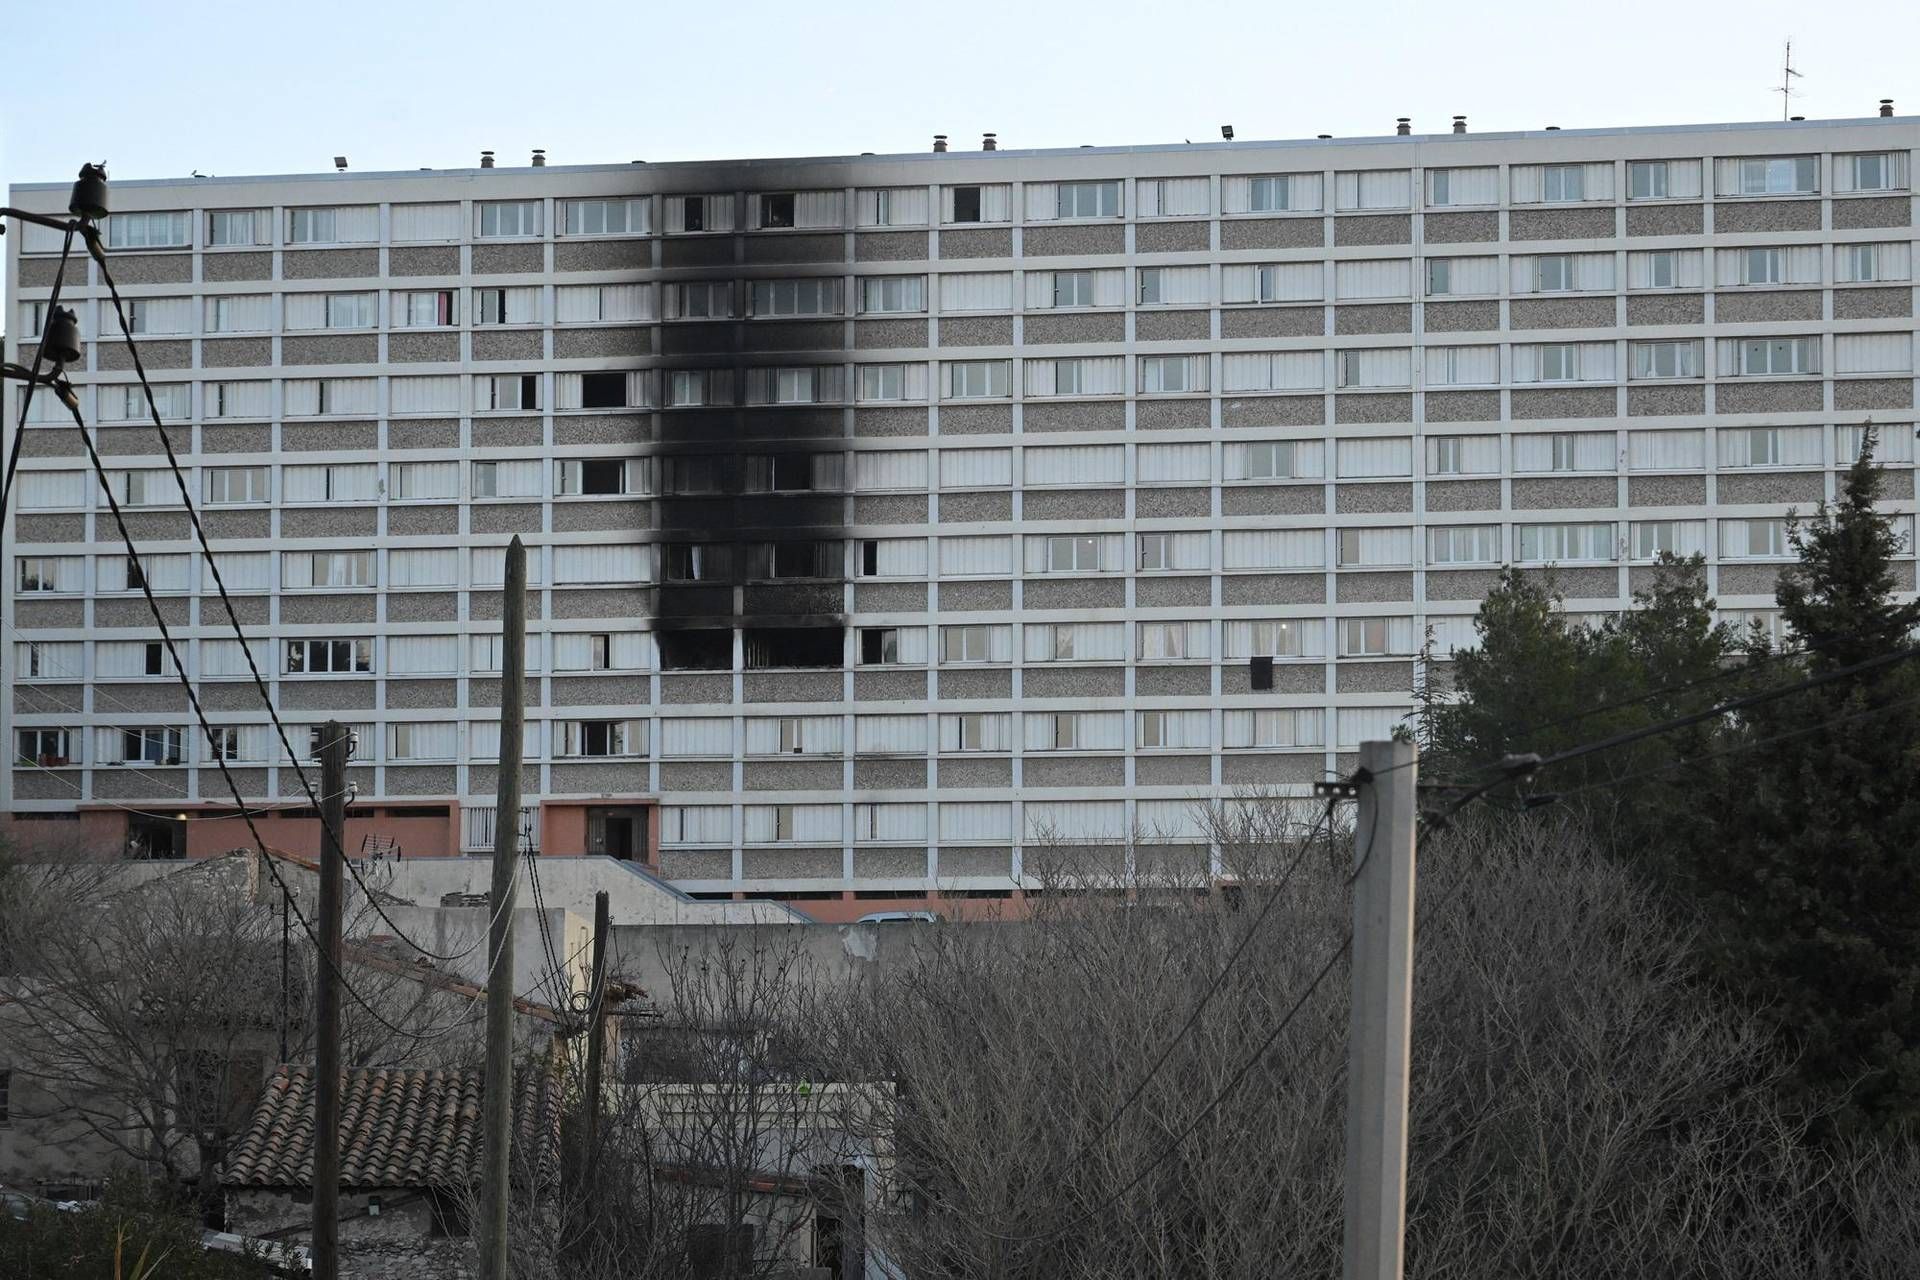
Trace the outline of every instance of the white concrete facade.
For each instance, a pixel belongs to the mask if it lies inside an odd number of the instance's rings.
[[[1456,643],[1501,563],[1553,564],[1572,613],[1622,609],[1656,550],[1704,551],[1723,610],[1770,611],[1785,514],[1832,496],[1859,427],[1879,427],[1912,590],[1915,211],[1910,179],[1920,120],[1876,118],[1806,123],[785,160],[207,179],[115,184],[116,278],[144,310],[142,348],[202,511],[284,720],[301,727],[335,716],[364,727],[360,802],[459,809],[464,848],[489,838],[498,553],[514,532],[527,539],[533,586],[527,801],[659,805],[661,872],[692,893],[1007,888],[1036,837],[1202,848],[1193,803],[1255,784],[1305,788],[1408,710],[1422,636]],[[20,816],[99,805],[160,811],[229,802],[175,682],[150,665],[154,631],[70,422],[35,408],[7,533],[8,811]],[[129,373],[98,273],[79,257],[67,288],[89,340],[81,392],[143,549],[250,800],[298,798],[213,593]],[[738,637],[727,670],[669,670],[655,637],[661,588],[720,542],[695,509],[711,488],[785,515],[777,538],[740,537],[717,612],[844,614],[843,662],[798,668]],[[58,238],[7,235],[8,359],[31,359],[32,303],[47,298]],[[771,549],[794,532],[829,548],[800,573]],[[15,205],[61,211],[65,183],[13,187]],[[1252,687],[1256,656],[1273,658],[1272,689]],[[774,462],[803,440],[805,467]]]

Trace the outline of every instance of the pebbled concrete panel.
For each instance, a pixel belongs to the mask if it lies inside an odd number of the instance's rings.
[[[1223,220],[1220,227],[1221,249],[1226,250],[1281,249],[1322,247],[1325,237],[1323,220],[1319,215],[1287,218],[1235,218]]]

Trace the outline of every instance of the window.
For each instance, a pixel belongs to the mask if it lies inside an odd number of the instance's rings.
[[[1447,205],[1452,203],[1451,194],[1451,185],[1452,173],[1448,170],[1435,170],[1430,173],[1430,203],[1437,205]]]
[[[1252,177],[1250,185],[1249,212],[1284,212],[1290,208],[1289,176],[1284,175]]]
[[[645,722],[630,720],[582,720],[561,722],[558,726],[560,739],[556,744],[556,754],[569,757],[621,757],[643,755],[645,750]]]
[[[1428,278],[1428,293],[1434,295],[1444,295],[1452,292],[1452,264],[1450,260],[1441,258],[1427,260]]]
[[[1517,527],[1517,560],[1533,563],[1552,563],[1585,561],[1596,562],[1609,561],[1614,558],[1614,529],[1610,523],[1588,524],[1522,525]]]
[[[1432,527],[1429,531],[1429,563],[1435,565],[1478,564],[1494,564],[1500,561],[1500,527],[1495,525]]]
[[[123,212],[109,217],[105,230],[108,243],[113,249],[187,247],[190,243],[190,214],[182,212]]]
[[[1120,184],[1116,181],[1094,182],[1062,183],[1057,186],[1057,217],[1062,218],[1091,218],[1118,217],[1120,213]]]
[[[557,492],[561,495],[594,496],[614,496],[644,492],[642,459],[601,458],[561,460],[558,465]]]
[[[859,634],[860,645],[859,660],[862,665],[881,665],[899,663],[900,659],[900,632],[899,628],[862,628]]]
[[[1138,627],[1138,657],[1143,660],[1176,660],[1208,657],[1211,648],[1209,625],[1203,622],[1141,622]]]
[[[393,323],[398,327],[428,327],[449,326],[458,322],[454,290],[401,291],[394,296]]]
[[[264,241],[264,235],[256,240],[256,210],[240,210],[236,211],[214,211],[209,214],[209,227],[207,243],[209,247],[242,246],[251,246]]]
[[[287,674],[366,673],[372,669],[372,641],[364,638],[353,640],[304,639],[286,641],[286,669]]]
[[[965,361],[948,363],[947,368],[949,377],[948,390],[949,398],[955,399],[1003,397],[1009,395],[1010,373],[1010,361]]]
[[[1538,364],[1538,381],[1573,381],[1579,378],[1578,348],[1573,344],[1541,344],[1537,350]]]
[[[952,221],[956,223],[975,223],[983,221],[982,214],[982,188],[978,186],[959,186],[952,189],[953,203]]]
[[[1005,751],[1005,714],[981,713],[967,713],[941,716],[941,750],[953,752]]]
[[[941,660],[945,663],[981,663],[993,661],[992,649],[993,627],[984,624],[942,626],[941,631]]]
[[[1750,248],[1742,251],[1741,284],[1779,284],[1788,281],[1787,250],[1775,248]]]
[[[336,241],[337,210],[332,209],[295,209],[289,211],[289,233],[288,240],[289,244],[332,243]]]
[[[267,502],[270,497],[269,469],[265,466],[213,468],[206,471],[206,501],[210,504],[227,504]]]
[[[1573,262],[1570,255],[1543,255],[1535,259],[1536,287],[1540,292],[1567,291],[1575,288]]]
[[[540,235],[542,226],[542,202],[537,200],[484,202],[478,205],[478,235],[483,238],[530,237]]]
[[[474,293],[474,323],[480,325],[527,324],[539,322],[540,301],[538,288],[475,288]]]
[[[1704,523],[1696,521],[1663,520],[1634,522],[1631,528],[1631,556],[1638,560],[1651,560],[1666,554],[1685,556],[1704,551]]]
[[[767,228],[791,228],[795,226],[797,197],[794,193],[768,193],[760,196],[762,213],[761,226]]]
[[[480,410],[511,410],[534,411],[540,408],[539,375],[527,374],[523,375],[497,375],[475,379],[475,409]]]
[[[564,203],[564,235],[645,235],[650,229],[650,202],[645,198],[573,200]]]
[[[1064,271],[1053,273],[1053,296],[1052,305],[1057,308],[1068,307],[1089,307],[1095,305],[1093,272],[1087,271]]]
[[[71,759],[69,752],[69,730],[56,728],[27,728],[17,731],[17,763],[30,766],[55,767],[67,765]],[[0,1121],[4,1121],[4,1110],[0,1108]],[[4,1100],[4,1094],[0,1092],[0,1100]],[[0,1071],[0,1080],[6,1074]]]
[[[1340,657],[1364,657],[1383,656],[1395,652],[1395,623],[1406,620],[1385,618],[1348,618],[1340,621]]]
[[[1648,288],[1672,288],[1675,283],[1675,255],[1673,251],[1658,251],[1647,254]]]
[[[1296,444],[1292,442],[1268,441],[1244,445],[1244,474],[1241,478],[1252,480],[1267,479],[1296,479]]]
[[[1139,390],[1144,393],[1182,393],[1207,390],[1207,356],[1146,356],[1140,358]]]
[[[1543,167],[1541,175],[1542,187],[1542,200],[1546,202],[1577,202],[1586,199],[1585,188],[1585,172],[1582,165],[1549,165]]]
[[[144,727],[119,730],[119,759],[113,763],[143,763],[155,765],[179,765],[182,760],[181,748],[182,732],[177,728]]]
[[[1701,376],[1701,345],[1692,341],[1658,341],[1632,343],[1632,376],[1637,379],[1682,378],[1693,378]]]
[[[885,313],[918,312],[925,310],[925,278],[921,276],[884,276],[863,278],[860,282],[859,308],[862,313]]]
[[[697,232],[705,230],[705,198],[700,196],[676,197],[682,214],[682,229],[687,232]]]
[[[839,314],[842,310],[839,280],[827,278],[755,281],[751,284],[749,293],[750,315],[761,316],[824,315]]]
[[[77,575],[70,566],[72,558],[36,556],[17,557],[16,591],[23,593],[43,593],[78,590]]]
[[[1818,373],[1820,364],[1819,359],[1820,340],[1816,337],[1753,339],[1740,341],[1738,350],[1739,370],[1741,375],[1761,376]]]
[[[1138,536],[1138,567],[1143,570],[1166,570],[1174,567],[1173,541],[1174,535],[1167,533],[1143,533]]]
[[[1790,551],[1785,519],[1776,518],[1756,519],[1721,519],[1721,557],[1729,559],[1760,559],[1785,557]]]
[[[1094,536],[1056,535],[1045,538],[1045,564],[1047,572],[1100,572],[1100,562],[1101,538]]]
[[[1666,161],[1643,161],[1628,163],[1629,199],[1665,199],[1669,193],[1669,169]]]
[[[1739,161],[1737,194],[1752,195],[1811,193],[1817,189],[1817,158],[1813,156],[1743,159]]]
[[[364,587],[375,585],[376,577],[375,568],[376,556],[373,551],[351,552],[304,552],[288,553],[283,574],[283,587],[291,589]]]
[[[371,328],[375,326],[375,296],[369,293],[327,295],[325,299],[325,327],[329,329]]]

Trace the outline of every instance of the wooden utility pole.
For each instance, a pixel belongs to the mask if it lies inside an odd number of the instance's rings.
[[[1417,751],[1412,743],[1375,741],[1362,744],[1353,901],[1354,918],[1346,1139],[1343,1274],[1345,1280],[1402,1280],[1404,1259],[1408,1084],[1410,1057]]]
[[[607,891],[598,891],[595,897],[595,909],[586,1070],[586,1184],[591,1188],[599,1144],[606,1015],[605,1005],[606,955],[610,932],[610,901]]]
[[[506,1280],[511,1122],[513,1095],[512,1031],[514,967],[512,937],[512,910],[519,850],[525,682],[526,553],[517,535],[506,550],[502,611],[502,669],[499,704],[500,737],[491,884],[487,987],[486,1059],[483,1102],[481,1215],[476,1234],[481,1280]]]
[[[320,728],[320,759],[321,770],[320,815],[322,824],[318,914],[322,955],[318,967],[314,1109],[312,1264],[315,1280],[338,1280],[340,1058],[341,1050],[341,992],[344,832],[349,736],[346,726],[331,719]]]

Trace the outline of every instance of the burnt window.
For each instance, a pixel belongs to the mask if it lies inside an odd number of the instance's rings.
[[[588,459],[581,462],[580,491],[583,495],[617,495],[625,492],[626,465],[622,459]]]
[[[627,373],[615,371],[611,372],[590,372],[582,375],[582,388],[581,407],[589,409],[618,408],[627,407]]]
[[[762,195],[762,226],[770,228],[792,228],[795,224],[796,196],[792,193],[780,193]]]
[[[668,581],[681,582],[701,582],[725,580],[728,575],[730,548],[721,544],[671,543],[665,545],[663,574]]]
[[[776,491],[799,491],[810,490],[813,486],[813,458],[808,454],[787,454],[771,457],[771,488]]]
[[[1250,663],[1250,683],[1253,691],[1271,691],[1274,687],[1274,659],[1270,656],[1254,656]]]
[[[763,560],[766,570],[765,576],[776,579],[825,577],[833,575],[832,558],[837,549],[837,544],[809,541],[766,544]]]
[[[953,189],[953,222],[960,223],[981,221],[982,189],[978,186],[958,186]]]
[[[869,539],[861,541],[861,575],[866,576],[877,576],[879,572],[879,544],[877,540]]]
[[[705,628],[680,631],[659,632],[655,634],[664,670],[685,670],[720,671],[731,670],[733,663],[732,631],[728,629]]]
[[[704,197],[692,196],[683,199],[683,229],[688,232],[696,232],[704,230]]]
[[[843,631],[837,627],[750,628],[744,635],[745,662],[748,669],[811,668],[841,668],[843,660]]]
[[[164,648],[162,642],[147,642],[145,646],[144,658],[145,673],[149,675],[164,675]]]

